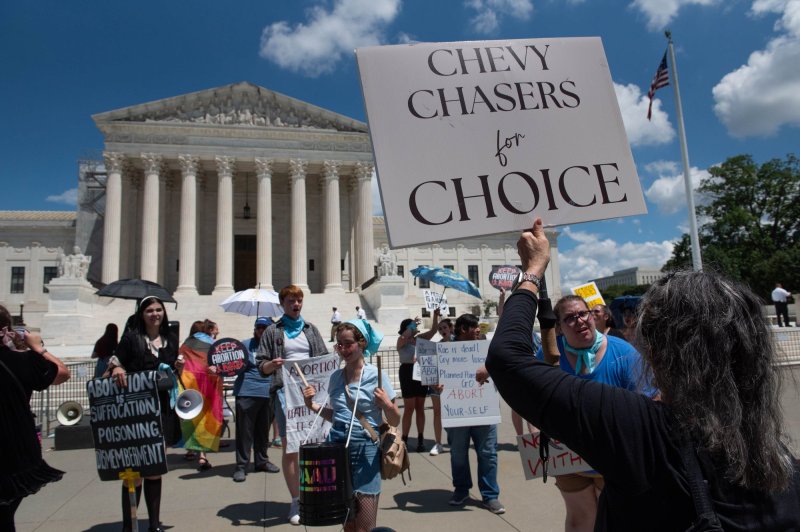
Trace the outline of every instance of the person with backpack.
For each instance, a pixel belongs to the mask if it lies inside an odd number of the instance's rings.
[[[381,487],[381,463],[380,440],[376,441],[372,434],[377,434],[385,416],[387,423],[395,427],[400,421],[400,413],[395,401],[396,394],[386,373],[382,374],[380,384],[378,368],[366,362],[364,357],[376,352],[383,337],[382,333],[373,329],[366,320],[353,319],[343,323],[337,328],[335,349],[345,363],[344,367],[335,371],[331,376],[328,386],[330,407],[312,402],[316,391],[313,386],[307,386],[304,390],[305,403],[308,408],[332,423],[328,441],[347,443],[356,505],[355,519],[347,521],[344,528],[345,532],[366,532],[375,528]]]

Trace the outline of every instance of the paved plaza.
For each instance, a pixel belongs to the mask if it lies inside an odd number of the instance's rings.
[[[482,508],[477,486],[470,493],[472,500],[463,508],[454,508],[447,505],[451,492],[449,455],[410,454],[413,480],[404,486],[399,477],[383,483],[377,524],[401,531],[504,531],[509,530],[554,531],[563,530],[564,506],[551,478],[545,485],[541,480],[525,481],[510,419],[510,411],[504,403],[502,409],[503,422],[499,431],[499,470],[500,498],[508,511],[502,515],[495,515]],[[198,473],[195,462],[184,461],[182,449],[172,449],[169,454],[170,472],[165,476],[162,503],[162,521],[166,530],[199,532],[223,530],[239,527],[247,529],[299,530],[286,521],[289,499],[282,474],[250,473],[244,483],[233,483],[234,455],[233,438],[223,439],[230,444],[218,453],[210,453],[209,458],[214,468]],[[52,451],[52,439],[44,441],[46,459],[53,466],[67,472],[62,481],[46,486],[41,492],[24,500],[17,514],[17,527],[20,532],[118,531],[121,527],[120,482],[100,482],[96,471],[93,449]],[[785,377],[782,400],[795,451],[800,451],[800,415],[798,385],[800,366],[783,368]],[[432,415],[429,407],[426,411],[426,435],[428,446],[432,441]],[[147,530],[145,505],[143,500],[140,506],[140,531]],[[280,449],[270,448],[270,459],[280,465]],[[474,479],[476,469],[474,452],[470,451]],[[340,527],[320,527],[321,531],[335,531]]]

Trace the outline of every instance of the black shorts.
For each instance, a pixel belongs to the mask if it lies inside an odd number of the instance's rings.
[[[399,370],[399,374],[401,389],[401,394],[403,398],[424,397],[427,395],[427,386],[423,386],[420,381],[412,380],[413,370],[413,364],[408,363],[406,364],[401,364]]]

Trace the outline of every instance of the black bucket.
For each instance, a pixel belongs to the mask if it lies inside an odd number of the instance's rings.
[[[348,451],[343,443],[326,442],[301,445],[299,451],[300,487],[299,512],[301,523],[308,526],[324,526],[344,523],[347,518],[353,519],[354,502]]]

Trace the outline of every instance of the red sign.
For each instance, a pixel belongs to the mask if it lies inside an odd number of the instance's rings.
[[[246,366],[246,360],[248,352],[246,347],[238,340],[231,338],[223,338],[215,342],[208,351],[208,365],[217,367],[217,374],[224,377],[232,377],[244,371]]]
[[[516,266],[510,265],[504,265],[498,266],[496,265],[492,267],[489,277],[489,281],[492,286],[499,290],[501,289],[510,290],[519,275],[520,271]]]

